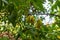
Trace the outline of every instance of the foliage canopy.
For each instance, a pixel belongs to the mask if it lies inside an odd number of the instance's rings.
[[[6,31],[11,32],[14,36],[15,38],[16,36],[16,40],[17,40],[18,37],[22,38],[22,40],[59,40],[60,38],[60,31],[59,33],[60,29],[60,0],[54,0],[56,1],[52,0],[48,0],[48,5],[46,6],[50,5],[51,8],[47,11],[47,10],[49,7],[46,9],[43,4],[47,3],[46,2],[46,0],[0,0],[0,23],[1,23],[3,23],[3,22],[5,23],[1,25],[2,24],[0,24],[1,26],[0,27],[0,32],[2,32]],[[39,18],[41,19],[35,18],[38,17],[33,15],[38,15],[36,14],[41,15],[49,15],[50,17],[54,17],[55,21],[55,22],[50,25],[48,23],[45,25],[41,22],[45,19],[43,18]],[[24,21],[23,19],[24,17]]]

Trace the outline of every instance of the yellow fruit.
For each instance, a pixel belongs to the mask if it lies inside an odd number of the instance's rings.
[[[35,24],[35,26],[38,30],[42,24],[41,18],[40,20],[39,18]]]
[[[27,22],[30,22],[30,16],[27,16],[26,19]]]
[[[32,24],[33,24],[35,20],[33,15],[32,17],[31,15],[30,20]]]
[[[29,23],[34,24],[35,19],[34,16],[30,15],[28,17],[27,15],[26,21]]]

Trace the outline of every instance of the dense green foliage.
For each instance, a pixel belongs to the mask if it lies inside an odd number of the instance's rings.
[[[51,8],[47,11],[47,10],[44,6],[43,4],[45,4],[46,0],[0,0],[0,33],[7,31],[10,33],[12,33],[16,39],[17,40],[19,37],[23,40],[60,40],[60,0],[55,0],[55,2],[52,0],[48,0],[49,4],[47,5],[50,5]],[[36,14],[37,14],[38,11],[38,15],[40,13],[41,16],[42,15],[49,15],[50,17],[54,17],[55,20],[54,21],[56,22],[49,24],[48,23],[45,25],[41,22],[45,19],[43,18],[38,19],[37,16],[33,16]],[[32,12],[30,12],[30,7],[32,10]],[[22,19],[23,17],[24,19],[25,20]],[[43,13],[41,13],[39,12],[41,12]]]
[[[1,39],[0,37],[0,40],[10,40],[6,37],[2,37]]]

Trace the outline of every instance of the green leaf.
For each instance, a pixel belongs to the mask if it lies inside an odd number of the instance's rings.
[[[2,0],[0,0],[0,12],[2,8]]]
[[[6,4],[8,4],[8,1],[6,0],[1,0]]]
[[[51,8],[52,12],[55,8],[56,10],[58,6],[60,9],[60,3],[59,5],[60,1],[58,0],[57,0],[53,6]]]
[[[52,4],[53,2],[53,0],[47,0],[50,1]]]
[[[33,4],[35,8],[39,10],[44,11],[43,2],[45,1],[41,0],[33,0]]]
[[[11,13],[14,9],[14,4],[12,3],[10,3],[7,8],[7,11]]]
[[[8,37],[1,37],[0,40],[9,40]]]
[[[58,0],[57,3],[57,4],[60,9],[60,1]]]

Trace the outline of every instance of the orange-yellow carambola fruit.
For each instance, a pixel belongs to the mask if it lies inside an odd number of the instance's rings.
[[[35,24],[35,26],[38,30],[40,28],[42,24],[42,20],[40,19],[39,18]]]
[[[35,19],[34,16],[30,15],[26,17],[26,22],[29,23],[34,24]]]

